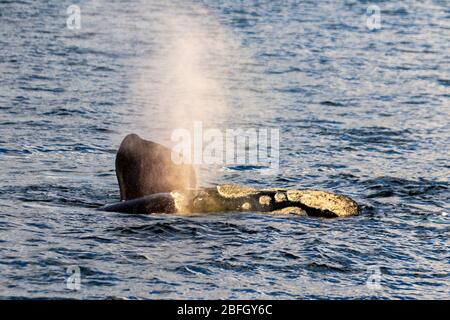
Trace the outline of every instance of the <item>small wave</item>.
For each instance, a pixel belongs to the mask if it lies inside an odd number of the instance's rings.
[[[270,169],[270,167],[269,166],[253,165],[236,165],[234,166],[229,166],[225,167],[229,170],[238,171],[253,171],[257,170]]]
[[[325,101],[320,102],[321,105],[329,106],[342,107],[344,106],[344,104],[337,102],[327,100]]]
[[[12,149],[0,148],[0,154],[11,155],[19,155],[30,154],[33,153],[29,150],[23,149]]]
[[[306,265],[307,268],[313,271],[324,272],[334,272],[347,273],[351,272],[351,270],[345,267],[343,267],[338,265],[334,265],[326,263],[313,262]]]
[[[24,86],[20,86],[19,88],[26,91],[38,91],[54,93],[62,93],[66,90],[64,88],[60,87],[52,88],[42,87]]]
[[[420,199],[428,201],[433,198],[433,203],[438,206],[438,201],[444,203],[448,203],[450,200],[448,193],[449,187],[449,183],[445,182],[433,181],[424,179],[410,180],[394,177],[387,176],[383,177],[361,181],[361,185],[365,187],[368,193],[367,195],[367,199],[378,199],[383,198],[398,197],[404,200],[409,199]]]

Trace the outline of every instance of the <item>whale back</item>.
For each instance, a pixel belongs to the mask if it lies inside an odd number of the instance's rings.
[[[100,209],[107,211],[150,214],[155,213],[174,213],[184,215],[223,212],[256,212],[280,214],[292,214],[304,216],[313,216],[326,218],[355,216],[359,214],[359,206],[355,201],[345,196],[325,191],[305,189],[301,190],[285,189],[281,188],[257,189],[236,185],[220,185],[216,187],[185,190],[178,190],[168,193],[160,193],[106,206]]]
[[[115,162],[117,179],[119,184],[121,200],[129,200],[146,196],[158,193],[165,193],[175,190],[195,188],[196,184],[195,170],[192,166],[184,164],[175,164],[172,160],[171,150],[160,144],[142,139],[137,134],[129,134],[124,139],[121,144],[117,153]]]

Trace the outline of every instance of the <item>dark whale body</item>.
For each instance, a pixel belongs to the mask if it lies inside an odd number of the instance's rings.
[[[171,159],[171,150],[160,144],[142,139],[137,134],[130,134],[125,137],[120,146],[116,156],[116,173],[119,184],[121,199],[123,201],[146,196],[157,193],[170,192],[174,190],[181,189],[196,188],[196,178],[194,168],[188,165],[179,165],[174,163]]]
[[[281,188],[257,189],[235,185],[221,185],[214,188],[196,188],[195,170],[191,165],[176,165],[171,161],[171,150],[159,144],[144,140],[132,133],[124,139],[119,148],[116,159],[116,171],[120,189],[121,202],[102,207],[101,210],[118,212],[151,214],[152,213],[173,213],[180,214],[226,212],[245,212],[252,211],[283,214],[289,213],[306,216],[339,217],[353,216],[359,214],[359,208],[356,202],[345,196],[318,190],[289,190]]]

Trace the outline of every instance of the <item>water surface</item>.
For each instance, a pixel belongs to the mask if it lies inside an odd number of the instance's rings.
[[[449,256],[450,34],[450,13],[448,1],[372,1],[381,8],[381,29],[370,31],[366,25],[368,1],[173,1],[127,1],[80,1],[82,29],[70,30],[66,25],[68,1],[0,1],[0,298],[209,298],[276,299],[344,298],[449,299]],[[179,93],[166,76],[172,68],[164,53],[174,53],[173,39],[187,39],[195,30],[202,46],[214,49],[199,52],[206,77],[220,88],[205,101],[211,105],[209,125],[221,128],[281,128],[280,174],[262,177],[255,168],[238,166],[213,169],[214,176],[201,169],[202,184],[237,183],[258,187],[271,186],[324,189],[349,195],[362,204],[362,215],[349,219],[324,219],[269,215],[255,213],[184,217],[166,215],[144,216],[97,212],[97,207],[120,199],[114,169],[115,150],[126,133],[136,132],[148,139],[165,142],[170,139],[171,110],[164,104]],[[66,283],[70,266],[81,268],[81,290],[70,290]],[[381,275],[380,286],[366,285],[372,273]],[[215,106],[226,112],[218,117]]]

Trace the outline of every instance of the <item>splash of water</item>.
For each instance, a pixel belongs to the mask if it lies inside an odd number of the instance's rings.
[[[149,122],[149,129],[153,128],[155,124],[164,124],[164,128],[171,130],[182,127],[191,130],[195,121],[201,121],[205,127],[219,124],[225,121],[230,108],[229,99],[230,93],[226,80],[230,73],[235,72],[233,58],[239,45],[232,35],[204,9],[196,7],[194,14],[180,13],[163,13],[160,18],[160,29],[165,31],[158,34],[155,40],[157,49],[149,58],[148,66],[143,68],[141,77],[135,85],[135,91],[148,96],[145,108],[145,115]],[[169,133],[166,138],[171,138]]]
[[[193,135],[194,123],[202,122],[203,127],[222,127],[226,121],[231,108],[230,103],[231,92],[228,80],[231,76],[238,73],[236,67],[236,60],[243,61],[243,57],[239,50],[240,45],[235,36],[230,33],[202,7],[196,7],[189,13],[164,12],[160,15],[159,28],[165,32],[158,32],[155,41],[157,50],[149,58],[148,65],[142,68],[142,74],[135,86],[135,92],[146,97],[144,114],[150,133],[150,137],[154,137],[155,130],[162,130],[159,134],[160,142],[172,147],[174,142],[170,140],[171,134],[176,129],[183,128],[189,130]]]

